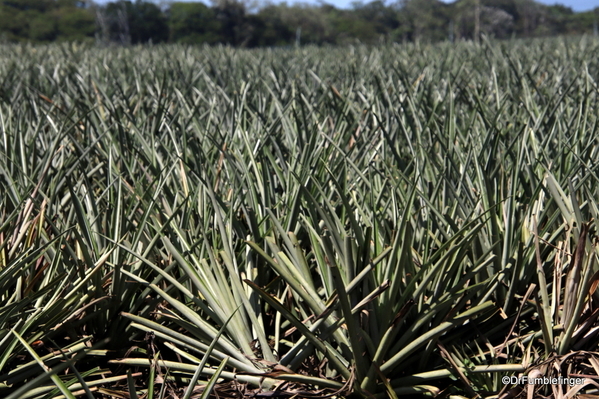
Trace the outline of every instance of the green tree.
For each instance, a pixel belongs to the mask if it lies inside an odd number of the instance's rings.
[[[5,0],[0,3],[0,30],[5,39],[12,41],[23,41],[46,42],[57,40],[88,40],[94,37],[95,29],[95,22],[90,10],[86,8],[86,3],[78,0]]]
[[[256,28],[256,41],[253,45],[260,46],[279,46],[290,45],[294,41],[297,29],[285,23],[282,17],[288,7],[285,3],[280,5],[269,5],[261,9],[256,16],[257,20],[255,24]]]
[[[353,12],[360,20],[368,22],[378,35],[382,35],[386,36],[399,27],[400,23],[398,12],[393,6],[386,6],[384,2],[380,0],[375,0],[365,4],[358,2],[353,4]]]
[[[169,34],[167,20],[165,16],[156,4],[146,1],[136,0],[136,2],[131,4],[129,15],[130,30],[132,43],[146,43],[150,42],[157,43],[168,40]]]
[[[49,18],[48,13],[43,13],[37,12],[35,16],[31,16],[29,27],[29,32],[28,37],[32,40],[40,42],[47,42],[55,40],[57,36],[58,32],[58,24],[55,18]]]
[[[76,7],[62,7],[57,10],[55,14],[57,18],[57,28],[58,32],[57,39],[64,41],[84,41],[93,39],[96,30],[94,17],[89,10]]]
[[[45,12],[55,7],[57,3],[53,0],[3,0],[2,5],[12,8],[16,10],[23,11],[35,10],[41,12]]]
[[[338,10],[334,12],[329,13],[329,19],[335,33],[335,38],[334,42],[337,44],[348,44],[357,41],[364,43],[374,43],[379,37],[374,24],[370,21],[360,18],[358,14],[354,11]]]
[[[483,0],[480,9],[480,32],[488,36],[498,38],[508,38],[513,34],[516,28],[516,18],[511,12],[517,15],[517,9],[503,0]],[[452,20],[454,23],[454,33],[457,38],[473,39],[475,36],[475,10],[476,4],[474,0],[465,0],[456,3],[452,9]],[[501,7],[507,4],[506,8]]]
[[[170,30],[170,34],[169,38],[171,42],[192,43],[206,43],[213,44],[220,41],[220,37],[219,33],[221,29],[220,24],[216,19],[216,12],[202,3],[191,3],[177,2],[171,4],[168,14],[168,22]]]
[[[335,39],[334,30],[331,24],[331,16],[337,9],[331,5],[311,6],[303,4],[296,4],[289,6],[285,3],[276,6],[272,5],[261,10],[259,15],[266,24],[265,32],[267,36],[268,45],[292,44],[299,37],[301,44],[313,44],[334,43]]]
[[[15,41],[26,40],[29,36],[29,19],[24,11],[7,4],[0,4],[0,30],[4,39],[8,41]]]
[[[438,0],[402,0],[399,4],[399,16],[400,22],[399,27],[395,33],[395,38],[403,40],[417,40],[434,41],[445,40],[448,35],[448,31],[450,24],[450,6]]]
[[[214,0],[214,4],[213,8],[216,14],[216,18],[220,25],[220,32],[221,40],[225,43],[237,46],[247,46],[253,39],[255,29],[247,16],[245,5],[239,1],[235,0]]]
[[[566,24],[566,28],[569,33],[576,34],[594,34],[598,24],[599,20],[599,7],[592,11],[582,12],[578,13],[574,13],[568,17]]]
[[[147,1],[137,0],[135,2],[120,0],[118,1],[109,3],[105,6],[99,9],[97,13],[98,24],[101,28],[104,41],[109,41],[118,42],[122,44],[135,44],[152,42],[156,43],[168,40],[169,35],[167,18],[156,4]]]

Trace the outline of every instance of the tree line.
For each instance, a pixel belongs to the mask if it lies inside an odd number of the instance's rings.
[[[300,44],[327,44],[374,43],[384,41],[430,41],[476,39],[482,34],[496,38],[549,36],[563,34],[598,34],[599,6],[592,11],[575,13],[571,8],[559,4],[548,6],[532,0],[459,0],[450,4],[435,0],[400,0],[392,3],[376,0],[367,3],[355,2],[351,9],[340,9],[324,2],[317,5],[280,3],[254,7],[240,0],[213,0],[210,5],[199,2],[172,2],[162,5],[142,0],[121,0],[100,4],[87,0],[0,0],[0,39],[6,42],[94,41],[107,44],[114,43],[124,45],[150,43],[225,44],[242,47],[285,46]]]

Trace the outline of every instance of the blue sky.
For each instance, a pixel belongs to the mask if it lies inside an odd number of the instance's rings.
[[[599,6],[599,0],[536,0],[542,3],[551,5],[558,3],[570,7],[575,11],[587,11]],[[324,2],[334,5],[339,8],[349,8],[354,0],[325,0]],[[301,2],[316,4],[320,2],[317,0],[302,0]],[[157,3],[168,3],[168,0],[152,0]],[[102,4],[111,0],[96,0],[96,2]],[[292,4],[296,1],[293,0],[287,0],[287,3]],[[197,0],[176,0],[179,1],[199,1]],[[270,2],[277,3],[280,1],[272,0]],[[205,4],[210,2],[208,0],[204,0]],[[363,0],[364,4],[370,0]],[[452,1],[442,0],[448,2]]]
[[[558,3],[572,8],[575,11],[586,11],[591,10],[599,6],[599,0],[557,0],[535,0],[543,4],[552,5]],[[344,1],[340,0],[338,1]]]
[[[539,2],[545,4],[552,5],[557,3],[571,7],[575,11],[585,11],[593,9],[599,6],[599,0],[536,0]],[[343,8],[350,7],[353,0],[328,0],[327,3],[333,4],[338,7]],[[452,1],[442,0],[448,3]]]
[[[599,6],[599,0],[536,0],[544,4],[552,5],[558,3],[571,7],[575,11],[585,11],[593,9]],[[349,8],[354,0],[327,0],[326,3],[332,4],[340,8]],[[307,1],[311,3],[313,2],[316,3],[316,1]],[[441,0],[447,2],[452,2],[445,0]],[[362,1],[366,3],[369,1]],[[289,3],[293,3],[292,1]]]

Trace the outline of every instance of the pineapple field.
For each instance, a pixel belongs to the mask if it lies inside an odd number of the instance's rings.
[[[9,399],[91,398],[387,398],[410,397],[467,398],[599,398],[599,238],[599,40],[592,37],[368,46],[244,49],[176,45],[104,47],[67,43],[46,45],[2,45],[0,72],[0,396]]]

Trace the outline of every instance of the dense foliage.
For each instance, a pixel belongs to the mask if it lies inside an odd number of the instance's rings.
[[[240,50],[229,47],[189,47],[178,45],[98,48],[71,44],[39,46],[4,45],[0,66],[0,396],[10,399],[73,397],[72,391],[87,398],[195,397],[214,388],[223,396],[259,388],[384,398],[409,393],[493,396],[512,387],[500,378],[532,370],[548,376],[599,376],[598,337],[596,226],[599,222],[598,41],[587,38],[547,40],[365,47]],[[556,398],[566,386],[536,386],[536,390]],[[589,390],[595,382],[587,380],[575,390]],[[526,395],[525,387],[517,385],[511,393]]]
[[[219,43],[242,47],[273,46],[285,46],[297,44],[347,44],[416,41],[433,41],[471,39],[484,35],[495,38],[530,37],[542,37],[563,34],[597,34],[599,10],[575,13],[570,8],[559,5],[547,6],[531,0],[460,0],[447,4],[439,0],[413,0],[356,2],[351,10],[340,9],[325,3],[318,5],[296,4],[271,4],[250,8],[242,0],[214,0],[210,6],[200,2],[170,2],[161,7],[152,2],[141,0],[130,1],[120,0],[98,5],[89,0],[0,0],[0,34],[7,41],[23,41],[42,42],[74,40],[95,40],[104,43],[132,44],[169,42],[174,43],[215,44]]]

